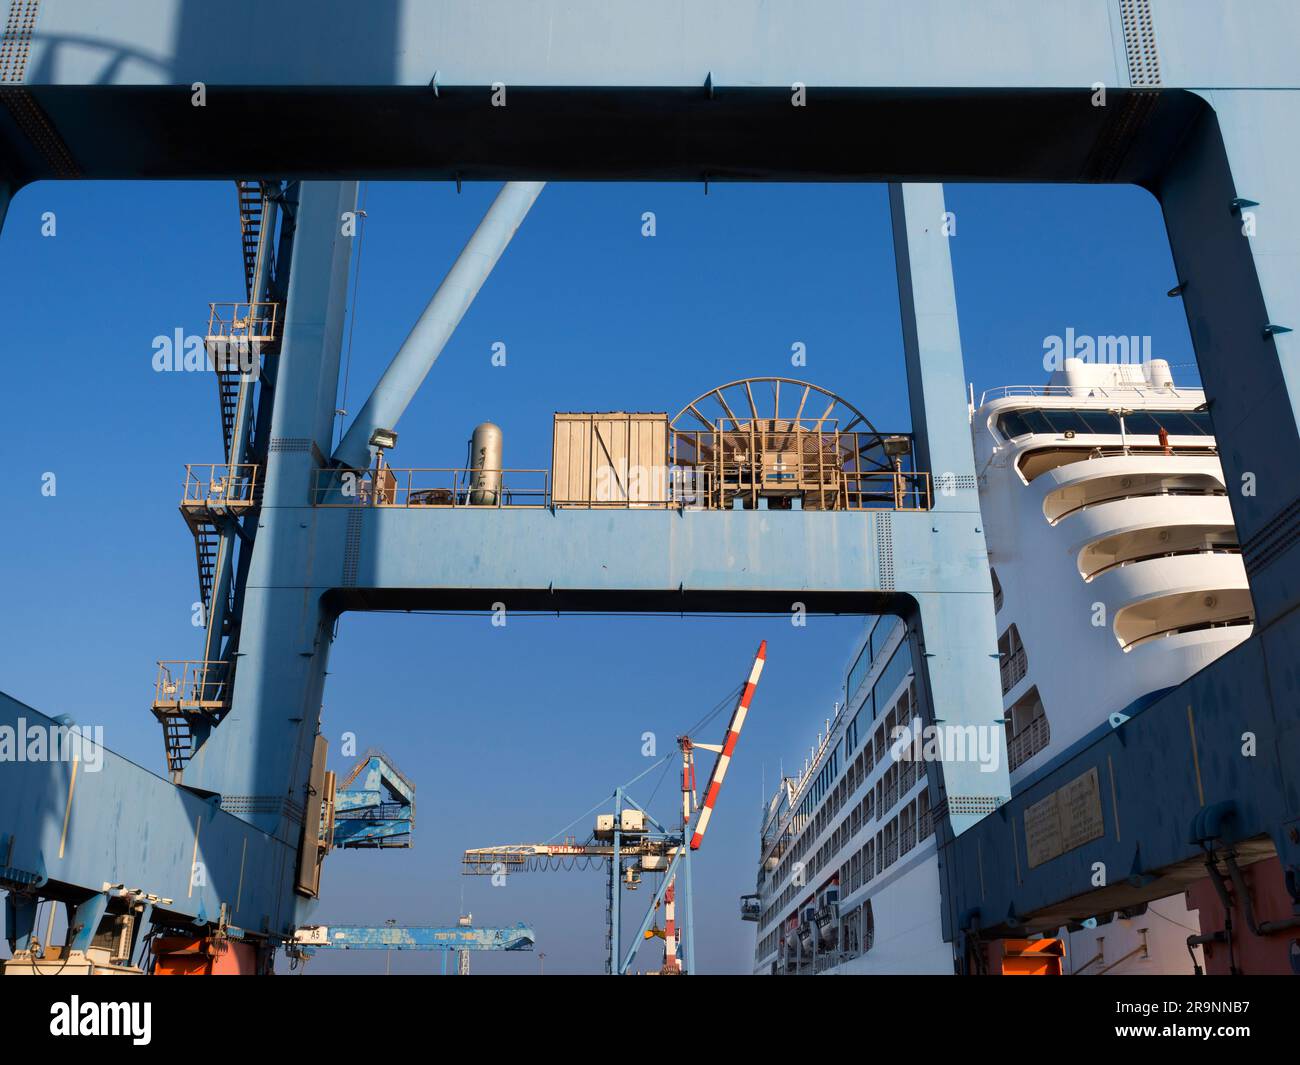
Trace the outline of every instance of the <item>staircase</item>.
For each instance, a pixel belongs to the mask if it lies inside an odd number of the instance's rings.
[[[237,369],[225,369],[217,368],[216,373],[224,453],[228,458],[233,456],[232,448],[235,426],[241,393],[244,383],[244,375]]]
[[[253,180],[236,180],[241,246],[244,268],[247,298],[252,301],[255,287],[262,230],[264,198],[260,182]],[[234,431],[244,380],[237,368],[216,366],[216,375],[224,453],[230,461],[235,461],[237,457],[232,450]]]
[[[155,694],[151,710],[163,727],[166,757],[169,771],[178,775],[195,751],[193,721],[200,720],[216,725],[229,709],[233,675],[231,666],[225,661],[184,661],[180,662],[160,662]]]
[[[249,463],[233,467],[223,464],[187,465],[186,483],[180,510],[194,538],[200,598],[210,615],[218,576],[218,562],[223,529],[243,516],[255,512],[261,504],[262,490],[257,466]],[[233,612],[233,582],[229,589],[226,607],[227,617]]]
[[[212,595],[214,590],[216,561],[220,540],[219,532],[213,522],[197,520],[191,523],[195,544],[200,600],[204,605],[205,611],[210,610]]]
[[[213,601],[217,588],[223,528],[233,542],[232,524],[257,509],[262,494],[255,465],[237,464],[241,449],[235,435],[240,410],[249,398],[244,390],[254,388],[254,377],[234,360],[217,360],[212,363],[217,381],[224,464],[209,465],[203,477],[187,465],[186,484],[180,509],[193,535],[200,597],[209,625],[213,623]],[[194,720],[218,723],[229,707],[232,678],[225,662],[169,664],[178,671],[174,676],[162,662],[152,712],[162,725],[168,770],[177,780],[195,750]],[[278,304],[254,303],[263,231],[264,192],[260,180],[236,180],[241,249],[247,295],[245,304],[211,304],[206,344],[210,358],[217,350],[229,354],[231,343],[240,340],[264,345],[262,351],[273,352],[278,339]],[[234,584],[231,580],[225,616],[233,615]],[[250,485],[248,491],[226,489],[231,484]]]
[[[242,249],[248,298],[251,302],[253,296],[258,250],[260,242],[263,213],[263,195],[259,181],[250,180],[236,180]]]
[[[178,775],[194,752],[194,737],[188,719],[183,715],[161,715],[159,719],[163,727],[166,759],[169,772]]]

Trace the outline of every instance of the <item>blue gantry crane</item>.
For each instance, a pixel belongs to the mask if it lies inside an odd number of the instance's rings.
[[[336,788],[334,802],[333,846],[342,849],[369,849],[408,848],[412,847],[415,816],[415,785],[399,771],[389,757],[381,751],[372,748],[366,751],[343,783]]]
[[[457,975],[468,974],[470,953],[482,951],[522,952],[534,950],[535,936],[532,928],[522,923],[503,927],[475,927],[470,916],[463,916],[457,925],[448,927],[384,925],[379,926],[327,925],[306,926],[297,930],[289,950],[292,956],[305,962],[318,950],[438,951],[442,956],[442,970],[446,972],[448,954],[457,954]]]
[[[6,890],[6,933],[18,961],[41,950],[35,920],[42,901],[68,908],[67,954],[84,957],[112,929],[183,928],[250,954],[259,972],[310,916],[331,832],[320,712],[335,624],[344,611],[408,609],[721,612],[816,610],[897,613],[908,619],[921,708],[953,725],[985,725],[1001,717],[991,588],[972,460],[943,181],[1131,183],[1149,190],[1163,210],[1182,302],[1218,438],[1257,622],[1252,638],[1012,797],[1006,775],[954,760],[931,764],[928,777],[944,860],[944,935],[956,944],[1013,936],[1151,900],[1231,847],[1244,882],[1275,861],[1300,911],[1300,715],[1294,681],[1300,622],[1300,220],[1293,194],[1300,111],[1293,53],[1300,13],[1285,3],[1178,5],[1149,0],[1010,5],[1007,18],[942,0],[803,3],[719,0],[704,34],[686,4],[611,3],[600,21],[568,0],[506,0],[504,15],[467,0],[400,1],[363,15],[290,0],[258,13],[259,35],[226,7],[163,0],[111,10],[91,0],[13,1],[0,55],[0,221],[17,189],[45,179],[237,179],[244,298],[212,305],[205,342],[216,380],[221,450],[188,468],[181,510],[193,537],[206,628],[195,658],[161,665],[151,708],[164,727],[167,780],[86,739],[64,758],[8,759],[0,773],[0,886]],[[383,461],[406,405],[547,179],[644,180],[888,182],[916,467],[945,485],[921,507],[825,510],[558,507],[543,488],[540,504],[470,505],[445,486],[412,500]],[[506,189],[335,449],[335,406],[357,206],[355,178],[507,181]],[[1102,780],[1103,835],[1030,869],[1021,861],[1026,811],[1095,769]],[[0,695],[0,736],[80,737],[79,726]],[[1239,889],[1232,926],[1288,949],[1288,920],[1245,913]],[[1089,873],[1098,862],[1127,875],[1097,889]],[[229,130],[273,131],[215,151]],[[1245,771],[1239,748],[1247,727],[1259,752]],[[119,935],[110,961],[133,953]]]

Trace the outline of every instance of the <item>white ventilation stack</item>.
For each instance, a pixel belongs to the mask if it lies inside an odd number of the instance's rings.
[[[1164,359],[1152,359],[1146,365],[1146,377],[1149,385],[1154,389],[1164,391],[1173,391],[1174,384],[1169,363]]]

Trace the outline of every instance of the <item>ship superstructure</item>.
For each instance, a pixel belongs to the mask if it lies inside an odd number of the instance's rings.
[[[1203,391],[1175,386],[1166,361],[1117,366],[1068,359],[1044,386],[1009,386],[986,394],[970,410],[979,491],[992,571],[1008,765],[1014,794],[1103,730],[1115,727],[1249,636],[1254,616],[1224,478]],[[843,697],[798,774],[784,779],[765,810],[757,888],[755,972],[953,972],[953,948],[942,939],[938,864],[924,762],[892,750],[897,729],[920,723],[910,644],[900,618],[874,618],[849,661]],[[1187,936],[1199,930],[1182,894],[1132,912],[1105,915],[1061,931],[1066,946],[1065,971],[1077,973],[1190,972]]]

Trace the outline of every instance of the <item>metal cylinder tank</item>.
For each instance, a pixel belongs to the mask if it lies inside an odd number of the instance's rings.
[[[499,505],[502,477],[503,437],[502,429],[493,423],[485,422],[475,427],[470,441],[468,464],[470,474],[469,503],[476,506],[494,506]]]

